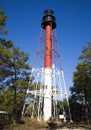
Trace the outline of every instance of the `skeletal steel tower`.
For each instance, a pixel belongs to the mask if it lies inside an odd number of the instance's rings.
[[[55,32],[56,26],[56,22],[53,10],[49,9],[45,11],[44,12],[44,13],[41,24],[42,30],[44,33],[42,32],[39,39],[39,43],[36,52],[36,57],[34,61],[32,72],[32,74],[34,78],[33,84],[36,84],[36,89],[34,90],[27,89],[27,94],[32,93],[34,96],[34,98],[32,106],[32,117],[34,117],[34,114],[36,101],[37,98],[38,109],[37,114],[38,120],[42,120],[46,121],[50,119],[52,117],[58,118],[59,116],[57,105],[57,103],[60,99],[61,102],[66,99],[68,107],[70,121],[71,119],[71,117],[69,105],[65,82],[64,75],[61,63],[61,58],[59,48],[56,48],[57,44],[57,39],[54,32]],[[63,104],[62,104],[61,108],[63,109],[63,115],[62,113],[60,117],[65,119],[63,120],[66,121],[66,116]],[[23,108],[23,112],[24,114],[25,105]],[[41,58],[39,62],[38,57],[38,56]]]

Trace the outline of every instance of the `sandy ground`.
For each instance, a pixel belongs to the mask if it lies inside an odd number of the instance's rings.
[[[91,130],[91,129],[81,128],[69,128],[65,127],[59,128],[45,128],[41,127],[37,128],[39,127],[33,127],[28,126],[24,127],[19,127],[7,128],[1,129],[4,130]]]

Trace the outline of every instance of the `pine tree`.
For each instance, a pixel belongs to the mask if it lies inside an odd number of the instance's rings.
[[[24,53],[23,51],[20,51],[19,47],[15,47],[12,42],[13,41],[6,41],[4,38],[2,41],[1,39],[0,48],[0,80],[1,95],[2,100],[0,100],[0,104],[2,104],[3,103],[4,105],[1,106],[1,109],[8,111],[6,110],[9,110],[5,108],[9,107],[4,104],[7,104],[9,102],[11,102],[13,110],[13,111],[10,112],[12,113],[15,120],[20,119],[21,115],[22,107],[23,107],[24,99],[28,85],[30,73],[31,70],[28,63],[27,64],[28,58],[28,53]],[[9,98],[11,97],[5,98],[8,96],[4,96],[4,94],[9,96],[9,93],[13,94],[13,97],[11,96],[13,99]],[[10,109],[12,110],[11,107]]]
[[[90,115],[91,111],[91,42],[89,42],[88,45],[88,47],[84,47],[82,51],[82,53],[79,58],[80,60],[81,61],[77,64],[76,69],[76,70],[73,74],[73,80],[74,86],[70,88],[72,95],[71,97],[73,98],[74,96],[75,101],[79,103],[83,106],[83,111],[84,109],[85,113],[84,117],[86,117],[86,119],[89,123],[91,119],[91,113]]]

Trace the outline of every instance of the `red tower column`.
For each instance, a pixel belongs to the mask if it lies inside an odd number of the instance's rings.
[[[52,66],[52,29],[51,25],[46,25],[45,29],[46,31],[45,44],[45,50],[44,63],[44,67],[47,68],[51,68]]]

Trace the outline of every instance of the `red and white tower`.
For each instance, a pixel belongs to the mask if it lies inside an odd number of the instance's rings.
[[[44,13],[44,14],[41,25],[42,28],[45,29],[45,45],[44,60],[44,87],[45,85],[44,92],[44,119],[45,121],[51,118],[52,110],[52,101],[51,97],[52,89],[52,67],[53,53],[52,38],[52,30],[56,28],[56,23],[54,15],[54,12],[51,10],[46,10]]]
[[[44,14],[41,24],[42,29],[39,40],[38,45],[36,52],[36,57],[35,55],[34,63],[32,71],[32,76],[33,74],[34,79],[32,84],[35,84],[35,90],[31,90],[29,89],[27,90],[27,94],[31,93],[32,94],[34,95],[33,105],[29,105],[32,106],[32,117],[36,116],[35,115],[36,103],[38,105],[38,109],[37,114],[38,120],[42,120],[46,121],[53,117],[58,119],[60,113],[58,113],[57,103],[60,99],[61,103],[65,98],[67,100],[69,115],[70,120],[71,120],[71,116],[70,111],[68,99],[65,82],[64,78],[64,74],[62,69],[60,53],[57,42],[56,34],[55,32],[56,26],[56,22],[53,10],[49,9],[44,12]],[[65,111],[64,108],[63,103],[60,109],[63,109],[63,114],[59,117],[64,118],[64,121],[66,121]],[[24,105],[23,114],[24,112],[25,107]]]

